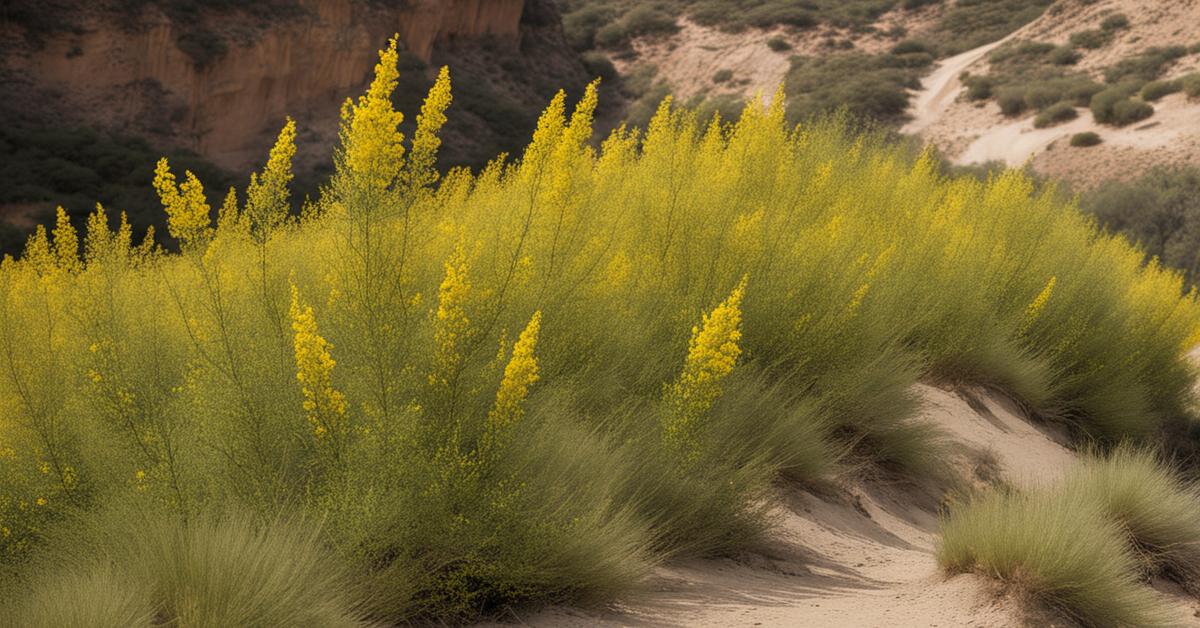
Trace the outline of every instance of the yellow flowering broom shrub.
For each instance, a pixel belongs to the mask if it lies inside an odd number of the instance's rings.
[[[351,565],[359,586],[346,603],[371,621],[464,620],[514,604],[603,599],[633,586],[648,565],[667,556],[737,550],[765,528],[761,496],[780,474],[804,481],[829,473],[848,446],[866,459],[921,475],[937,467],[938,434],[917,419],[911,384],[923,376],[1003,386],[1047,418],[1061,418],[1104,443],[1183,433],[1190,424],[1194,374],[1183,355],[1197,340],[1200,310],[1181,280],[1016,171],[985,182],[943,177],[930,154],[915,158],[876,135],[855,135],[839,117],[789,126],[781,93],[767,106],[753,101],[735,123],[703,119],[665,99],[645,130],[620,127],[604,139],[591,137],[598,87],[593,83],[571,108],[564,93],[552,99],[521,155],[500,157],[478,172],[434,167],[452,90],[449,72],[440,73],[409,140],[392,105],[398,55],[394,38],[382,52],[367,94],[343,107],[334,176],[300,216],[287,211],[297,128],[290,120],[248,189],[228,191],[215,218],[201,182],[188,172],[180,184],[164,160],[153,177],[181,255],[139,243],[119,216],[99,207],[81,238],[66,220],[33,234],[23,256],[0,263],[0,561],[7,586],[24,587],[74,559],[49,551],[81,521],[117,505],[140,507],[183,527],[235,513],[265,525],[298,511],[323,524],[320,541]]]

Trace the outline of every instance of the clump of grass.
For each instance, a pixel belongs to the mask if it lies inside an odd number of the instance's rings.
[[[1200,519],[1195,514],[1200,511],[1200,491],[1184,482],[1152,452],[1123,444],[1107,455],[1092,454],[1085,457],[1069,475],[1062,490],[1070,494],[1083,496],[1101,505],[1103,513],[1127,534],[1148,573],[1165,575],[1186,585],[1195,585],[1200,573]]]
[[[1070,103],[1060,102],[1049,107],[1042,111],[1035,117],[1034,124],[1035,128],[1045,128],[1078,118],[1078,114],[1074,106]]]
[[[185,523],[171,515],[159,514],[152,507],[142,513],[121,508],[100,515],[87,522],[78,522],[74,538],[57,544],[53,557],[44,560],[28,596],[19,596],[9,611],[20,626],[109,625],[149,626],[164,622],[201,626],[278,625],[365,626],[355,608],[358,602],[345,569],[320,542],[320,526],[282,523],[261,524],[244,515],[200,519]]]
[[[772,50],[776,52],[784,52],[792,49],[792,45],[788,41],[788,40],[780,36],[774,36],[767,40],[767,46]]]
[[[1180,82],[1182,89],[1189,99],[1195,99],[1200,98],[1200,73],[1192,73],[1181,78]]]
[[[1102,138],[1095,132],[1088,131],[1075,134],[1070,138],[1070,145],[1074,147],[1088,147],[1095,146],[1102,143]]]
[[[1146,83],[1143,87],[1140,93],[1141,97],[1144,101],[1151,102],[1156,101],[1168,95],[1182,91],[1183,87],[1183,82],[1179,80],[1171,80],[1169,81],[1157,80]]]
[[[733,71],[730,69],[722,69],[715,72],[711,80],[716,84],[728,83],[733,77]]]
[[[1183,46],[1170,46],[1168,47],[1152,47],[1132,57],[1126,58],[1107,68],[1104,73],[1105,81],[1110,84],[1117,84],[1128,81],[1137,81],[1143,84],[1158,78],[1171,63],[1187,54],[1187,48]]]
[[[1029,493],[995,490],[956,506],[942,524],[942,541],[937,554],[939,564],[948,572],[977,572],[1000,579],[1012,593],[1033,598],[1087,624],[1100,625],[1142,626],[1157,624],[1160,618],[1154,596],[1139,583],[1137,563],[1126,544],[1121,527],[1109,519],[1090,495],[1044,490]]]

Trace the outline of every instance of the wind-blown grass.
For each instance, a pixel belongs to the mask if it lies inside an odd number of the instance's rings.
[[[1001,580],[1013,594],[1034,598],[1090,626],[1161,626],[1162,620],[1151,591],[1139,583],[1137,565],[1119,525],[1105,517],[1099,505],[1088,495],[1044,490],[1027,493],[996,491],[977,497],[956,509],[943,525],[943,540],[938,552],[938,561],[947,572],[978,572]]]
[[[1148,573],[1165,575],[1193,587],[1200,576],[1200,520],[1196,517],[1200,509],[1200,491],[1180,479],[1154,453],[1122,445],[1107,456],[1091,455],[1083,459],[1068,477],[1063,490],[1068,493],[1081,495],[1100,504],[1105,516],[1117,524],[1127,535]]]

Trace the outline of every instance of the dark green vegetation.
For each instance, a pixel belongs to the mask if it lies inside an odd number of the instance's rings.
[[[29,217],[36,222],[53,223],[53,205],[63,205],[76,225],[82,225],[96,203],[125,212],[138,237],[153,225],[160,242],[168,242],[160,201],[146,183],[152,180],[155,162],[161,155],[141,138],[117,136],[84,128],[54,128],[41,123],[23,120],[15,113],[0,126],[0,204],[41,206],[41,210]],[[214,189],[228,188],[234,178],[192,153],[174,152],[170,158],[213,183]],[[23,248],[28,231],[25,227],[5,222],[0,234],[0,253],[17,253]]]
[[[1149,256],[1157,258],[1162,264],[1181,270],[1192,284],[1200,278],[1200,169],[1190,166],[1157,168],[1132,182],[1109,181],[1081,197],[1081,208],[1095,215],[1108,229],[1124,235],[1141,246]]]
[[[1097,133],[1089,131],[1073,134],[1070,140],[1070,145],[1074,147],[1089,147],[1099,145],[1103,140]]]
[[[1187,48],[1180,46],[1149,48],[1135,56],[1124,59],[1104,70],[1105,84],[1097,83],[1086,74],[1070,68],[1080,59],[1077,49],[1096,47],[1073,36],[1071,46],[1067,47],[1032,41],[1013,42],[1000,47],[989,55],[990,71],[987,75],[963,76],[967,98],[974,100],[995,99],[1002,113],[1009,116],[1019,116],[1031,111],[1039,112],[1034,126],[1048,126],[1071,118],[1068,108],[1089,107],[1098,123],[1122,127],[1153,116],[1154,108],[1149,103],[1175,92],[1188,90],[1190,79],[1158,80],[1175,61],[1189,54]],[[1127,26],[1124,16],[1110,16],[1096,33],[1107,36]]]

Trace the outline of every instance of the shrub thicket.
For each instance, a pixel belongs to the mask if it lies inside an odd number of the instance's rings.
[[[247,189],[209,196],[198,177],[160,161],[154,179],[179,254],[133,243],[128,226],[111,227],[101,207],[81,235],[65,218],[32,236],[21,259],[0,263],[0,402],[0,555],[5,613],[27,612],[19,604],[73,590],[60,612],[71,613],[104,590],[116,591],[107,616],[136,622],[152,604],[158,620],[199,616],[250,624],[268,604],[266,623],[307,625],[315,611],[355,621],[467,620],[517,604],[603,600],[633,586],[649,564],[666,556],[728,553],[753,543],[767,524],[764,494],[780,474],[802,481],[825,477],[845,450],[908,473],[930,473],[942,458],[937,433],[917,420],[912,385],[921,375],[1004,387],[1046,417],[1062,417],[1102,440],[1141,439],[1186,423],[1193,373],[1182,353],[1200,322],[1200,308],[1174,274],[1143,264],[1142,253],[1015,171],[985,181],[945,178],[930,154],[916,159],[875,135],[856,136],[839,117],[794,127],[785,120],[783,95],[747,105],[736,123],[707,121],[663,101],[643,134],[618,129],[596,147],[589,142],[597,94],[592,85],[569,115],[561,93],[550,102],[520,159],[439,174],[434,165],[450,96],[449,75],[441,73],[406,139],[391,99],[397,80],[394,40],[365,95],[344,109],[335,173],[319,199],[295,217],[287,213],[296,128],[290,121]],[[229,587],[229,571],[260,570],[266,589]],[[320,532],[278,531],[279,520],[322,521]],[[141,564],[121,582],[99,566]],[[311,567],[328,556],[350,573]],[[1118,587],[1095,591],[1099,599],[1124,595]]]
[[[1052,126],[1078,118],[1078,113],[1074,106],[1069,103],[1061,102],[1047,108],[1041,112],[1035,117],[1034,124],[1035,128],[1043,128]]]
[[[1070,145],[1074,147],[1088,147],[1095,146],[1102,143],[1102,139],[1097,133],[1088,131],[1075,134],[1070,138]]]

